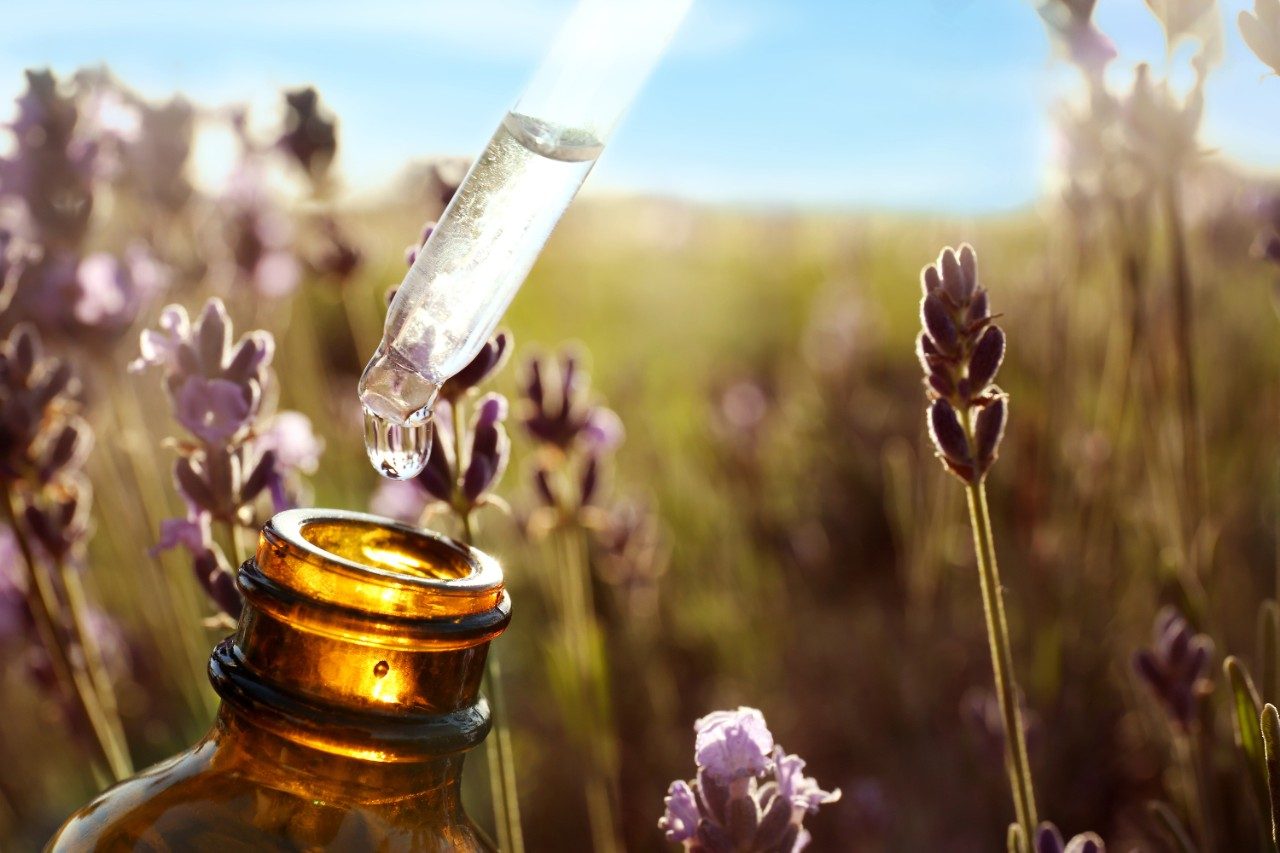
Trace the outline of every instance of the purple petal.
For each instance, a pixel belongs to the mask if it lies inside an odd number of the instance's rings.
[[[210,444],[222,444],[247,426],[251,416],[251,405],[242,386],[223,379],[206,379],[196,375],[187,379],[179,391],[175,405],[175,414],[179,422],[194,435]]]

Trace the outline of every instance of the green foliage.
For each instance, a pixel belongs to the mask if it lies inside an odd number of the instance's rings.
[[[1262,701],[1245,665],[1235,657],[1229,656],[1224,662],[1223,667],[1231,693],[1235,741],[1260,808],[1265,812],[1268,803],[1266,765],[1262,739],[1256,722],[1262,712]]]

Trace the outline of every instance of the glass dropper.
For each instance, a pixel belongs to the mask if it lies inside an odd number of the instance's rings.
[[[440,386],[470,362],[488,340],[553,229],[595,163],[614,128],[665,49],[693,0],[580,0],[523,95],[503,119],[483,153],[476,160],[402,282],[388,310],[382,341],[360,377],[359,393],[366,417],[366,444],[375,467],[386,476],[403,479],[419,473],[430,449],[430,413]]]

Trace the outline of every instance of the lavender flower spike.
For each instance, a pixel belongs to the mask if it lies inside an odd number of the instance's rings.
[[[1208,675],[1212,664],[1214,643],[1206,634],[1195,634],[1184,618],[1171,607],[1166,607],[1157,615],[1154,628],[1154,643],[1152,648],[1138,650],[1134,656],[1134,668],[1160,701],[1173,722],[1185,729],[1194,724],[1197,707],[1196,698],[1199,685]]]
[[[774,741],[761,712],[754,708],[740,707],[735,711],[717,711],[700,718],[695,724],[695,763],[715,780],[724,784],[743,778],[759,776],[771,768]]]
[[[763,853],[797,853],[807,847],[811,836],[802,824],[807,815],[840,798],[840,791],[824,792],[815,780],[804,775],[805,761],[776,745],[761,713],[757,709],[744,707],[708,714],[696,722],[695,761],[699,767],[694,782],[673,781],[664,800],[665,810],[658,824],[668,842],[683,844],[685,850],[701,853],[733,853],[737,851],[759,851]]]
[[[993,382],[1004,358],[1005,342],[1003,331],[992,323],[987,292],[978,283],[976,254],[970,245],[962,245],[958,252],[947,247],[936,263],[923,269],[921,278],[923,293],[920,310],[923,330],[917,341],[917,356],[925,374],[926,391],[930,401],[928,416],[929,431],[939,458],[951,472],[968,484],[980,483],[997,457],[1007,415],[1006,396]]]

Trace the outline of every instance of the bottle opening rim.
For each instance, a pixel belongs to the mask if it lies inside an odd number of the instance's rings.
[[[497,561],[480,551],[442,535],[376,515],[333,509],[293,509],[276,514],[263,528],[256,562],[264,575],[311,598],[368,611],[424,615],[438,608],[428,605],[433,600],[458,615],[494,607],[503,595],[503,572]]]

